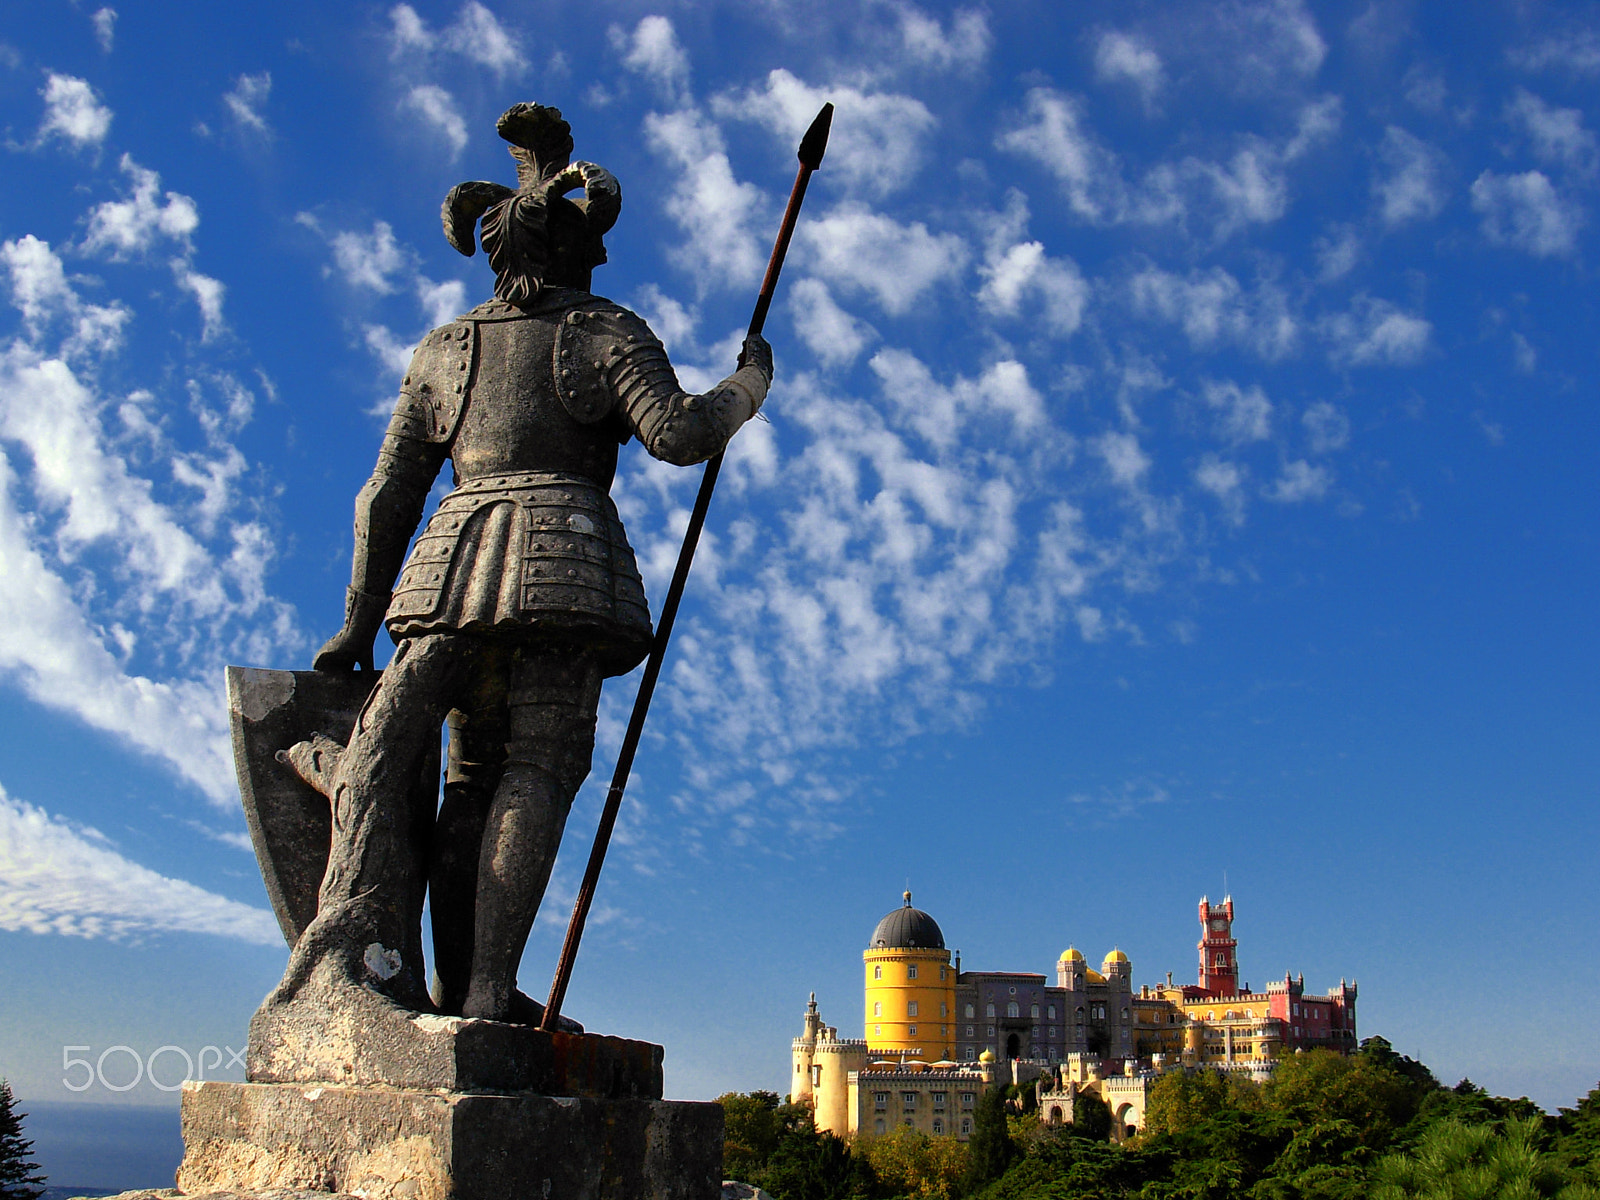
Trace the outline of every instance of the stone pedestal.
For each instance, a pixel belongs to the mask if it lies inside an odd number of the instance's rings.
[[[176,1181],[184,1195],[289,1189],[357,1195],[374,1200],[715,1200],[720,1194],[723,1115],[719,1104],[508,1093],[434,1092],[393,1088],[207,1081],[184,1085],[182,1123],[186,1153]]]

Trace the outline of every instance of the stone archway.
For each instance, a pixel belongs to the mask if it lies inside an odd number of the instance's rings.
[[[1019,1034],[1011,1033],[1006,1040],[1006,1056],[1008,1060],[1014,1060],[1020,1058],[1021,1044]]]

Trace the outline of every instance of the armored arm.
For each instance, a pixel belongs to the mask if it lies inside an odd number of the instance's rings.
[[[736,431],[760,409],[772,377],[771,349],[758,335],[746,340],[739,369],[703,395],[685,393],[662,345],[642,319],[625,309],[570,312],[563,325],[556,346],[558,391],[570,413],[580,421],[596,421],[617,409],[627,426],[653,456],[680,466],[705,461],[721,451]]]
[[[424,400],[404,390],[382,444],[374,471],[356,498],[354,553],[343,628],[320,649],[313,663],[316,670],[353,670],[357,663],[372,669],[372,647],[390,601],[390,590],[401,568],[409,541],[417,526],[430,488],[448,454],[448,444],[429,440],[423,433],[436,428]]]

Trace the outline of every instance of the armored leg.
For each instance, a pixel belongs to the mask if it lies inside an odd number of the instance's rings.
[[[338,981],[367,985],[413,1008],[431,1007],[423,982],[420,946],[420,913],[426,855],[421,831],[432,821],[432,792],[417,793],[417,780],[437,747],[438,732],[461,671],[470,665],[471,650],[458,635],[430,635],[404,641],[368,701],[331,777],[332,843],[318,902],[318,915],[298,940],[279,993],[284,998],[293,994],[319,965],[328,964]]]
[[[512,1016],[516,970],[546,887],[573,798],[588,773],[592,755],[601,678],[600,666],[587,658],[529,648],[519,652],[512,665],[505,764],[487,820],[478,871],[478,890],[471,980],[463,1015],[503,1020]]]
[[[506,704],[506,671],[511,655],[482,648],[482,660],[466,693],[448,718],[448,763],[429,869],[430,908],[434,951],[433,1001],[441,1013],[460,1015],[469,985],[472,962],[479,865],[485,829],[504,765],[509,731]]]

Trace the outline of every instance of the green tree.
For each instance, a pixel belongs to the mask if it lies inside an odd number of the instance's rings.
[[[862,1140],[857,1152],[864,1155],[883,1194],[898,1197],[918,1197],[927,1200],[947,1200],[956,1195],[967,1173],[968,1148],[951,1136],[930,1137],[909,1127],[901,1127],[886,1135]]]
[[[1437,1090],[1437,1084],[1416,1079],[1385,1057],[1364,1052],[1349,1056],[1319,1049],[1287,1057],[1277,1065],[1263,1095],[1268,1108],[1305,1125],[1344,1121],[1357,1130],[1361,1144],[1375,1150],[1387,1149],[1398,1131],[1414,1118],[1428,1090]]]
[[[746,1181],[784,1200],[842,1200],[875,1194],[873,1174],[864,1157],[854,1154],[846,1142],[831,1133],[792,1129],[782,1132],[767,1165]]]
[[[1377,1163],[1373,1173],[1372,1200],[1542,1200],[1600,1200],[1600,1191],[1574,1179],[1560,1158],[1542,1149],[1543,1123],[1532,1118],[1508,1120],[1503,1131],[1488,1125],[1470,1125],[1448,1118],[1429,1127],[1411,1153],[1386,1156]]]
[[[45,1181],[32,1157],[32,1141],[24,1137],[22,1122],[26,1114],[16,1111],[14,1097],[8,1082],[0,1078],[0,1200],[37,1200],[44,1190]]]
[[[716,1098],[725,1113],[725,1131],[723,1165],[723,1179],[746,1180],[766,1164],[777,1145],[779,1130],[777,1094],[769,1091],[754,1091],[749,1093],[727,1093]]]
[[[1592,1183],[1600,1183],[1600,1085],[1584,1096],[1573,1109],[1559,1109],[1557,1149]]]
[[[967,1146],[968,1154],[967,1190],[976,1191],[1001,1177],[1019,1153],[1009,1134],[1006,1110],[1008,1089],[998,1086],[982,1093],[974,1110],[973,1130]]]
[[[1152,1085],[1146,1108],[1144,1131],[1148,1134],[1182,1134],[1228,1111],[1250,1111],[1260,1107],[1260,1088],[1248,1079],[1237,1076],[1224,1077],[1221,1073],[1209,1070],[1188,1071],[1178,1070],[1165,1074]]]

